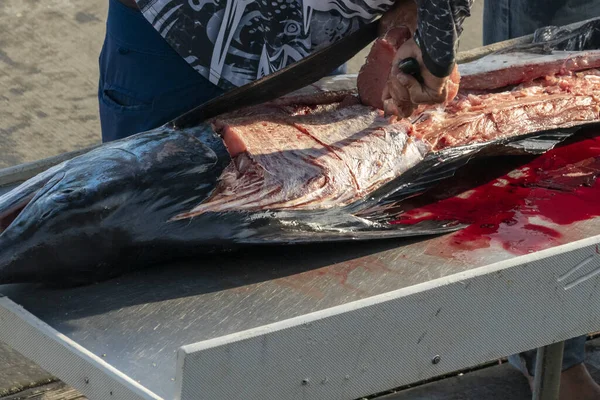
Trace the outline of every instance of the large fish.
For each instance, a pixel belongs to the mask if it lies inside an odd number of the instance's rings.
[[[84,282],[105,279],[132,269],[184,255],[241,245],[358,240],[437,234],[462,228],[451,221],[428,221],[412,225],[388,224],[401,212],[400,201],[423,192],[450,175],[477,154],[524,151],[541,154],[572,134],[582,125],[600,122],[600,49],[596,21],[573,32],[553,29],[536,43],[461,66],[465,85],[454,101],[445,106],[420,107],[409,119],[389,120],[380,109],[359,103],[353,76],[337,77],[278,100],[222,116],[193,128],[178,130],[162,127],[102,146],[45,171],[0,197],[0,283],[43,281]],[[380,45],[390,47],[383,37],[374,47],[374,57]]]

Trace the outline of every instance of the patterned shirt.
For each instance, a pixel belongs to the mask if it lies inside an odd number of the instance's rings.
[[[191,66],[212,83],[226,90],[246,84],[285,67],[353,32],[363,25],[372,21],[390,9],[395,0],[135,0],[145,17],[162,36]],[[452,68],[462,22],[469,13],[472,0],[417,0],[419,10],[418,17],[418,28],[420,44],[427,67],[438,73]]]

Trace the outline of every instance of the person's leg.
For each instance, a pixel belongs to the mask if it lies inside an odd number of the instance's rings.
[[[586,336],[581,336],[565,341],[562,369],[560,392],[560,400],[589,400],[600,399],[600,386],[593,380],[584,364]],[[533,391],[533,383],[536,372],[536,360],[537,350],[533,350],[510,356],[509,359],[510,364],[520,370],[528,379]]]
[[[484,2],[483,23],[483,44],[487,45],[506,40],[510,35],[510,0],[500,0],[488,1],[490,0]]]
[[[586,336],[581,336],[565,341],[562,369],[562,371],[569,369],[576,365],[583,363],[585,358],[585,348]],[[509,363],[525,374],[531,377],[535,376],[535,371],[537,356],[537,350],[532,350],[522,353],[513,355],[509,357]]]
[[[554,13],[553,9],[561,6],[553,3],[563,3],[567,0],[499,0],[495,1],[486,1],[484,4],[483,37],[484,45],[486,45],[527,35],[532,33],[538,28],[549,25]]]
[[[589,400],[600,399],[600,386],[593,380],[584,364],[586,336],[581,336],[565,341],[561,378],[560,395],[560,400]],[[530,386],[533,388],[533,382],[536,371],[536,360],[537,350],[533,350],[510,356],[509,359],[510,364],[517,368],[528,378]]]
[[[600,399],[600,386],[593,380],[584,364],[586,336],[581,336],[565,341],[562,367],[560,391],[560,400],[591,400]],[[536,373],[536,349],[518,354],[509,357],[510,364],[517,368],[528,378],[530,385],[533,391],[534,377]]]
[[[548,25],[552,25],[561,26],[598,17],[600,17],[600,1],[594,0],[562,0],[559,9],[558,7]]]
[[[580,363],[562,372],[561,377],[560,395],[559,400],[596,400],[600,399],[600,386],[595,382],[584,364]]]
[[[552,25],[560,26],[569,24],[595,17],[600,16],[600,2],[587,0],[497,0],[484,2],[483,35],[484,46],[486,45],[527,35],[534,33],[539,28]]]
[[[178,55],[144,18],[142,14],[125,6],[116,0],[110,0],[105,40],[99,60],[100,74],[98,93],[100,117],[103,142],[115,140],[158,127],[206,101],[219,95],[224,92],[201,76],[182,58]]]

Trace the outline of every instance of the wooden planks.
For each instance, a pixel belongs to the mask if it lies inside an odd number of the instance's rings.
[[[0,341],[0,398],[11,393],[18,392],[30,387],[48,383],[55,380],[51,375],[29,360],[10,348],[5,344]]]
[[[50,384],[26,390],[1,399],[2,400],[88,400],[84,396],[74,389],[69,387],[61,382],[56,382]]]

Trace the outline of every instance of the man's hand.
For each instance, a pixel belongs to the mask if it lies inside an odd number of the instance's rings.
[[[382,16],[379,27],[380,38],[373,45],[365,63],[359,74],[357,83],[360,97],[363,104],[384,109],[386,113],[404,117],[409,117],[420,104],[443,104],[453,100],[458,91],[459,76],[456,64],[448,77],[440,78],[430,72],[423,62],[421,50],[414,40],[409,38],[415,34],[417,26],[417,0],[396,0],[394,6]],[[411,58],[417,61],[420,79],[402,72],[398,65],[401,61]]]
[[[459,77],[456,65],[450,77],[441,78],[434,76],[423,63],[421,50],[413,39],[409,39],[396,52],[392,65],[386,88],[384,90],[382,98],[386,114],[393,114],[402,117],[409,117],[419,104],[444,104],[452,100],[457,95]],[[398,66],[401,61],[410,58],[417,59],[421,81],[412,76],[402,72]]]

